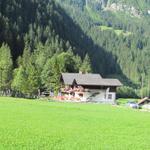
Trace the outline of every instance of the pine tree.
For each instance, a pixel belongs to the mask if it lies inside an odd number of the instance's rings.
[[[76,66],[74,65],[76,65],[74,60],[74,56],[72,52],[70,51],[66,51],[68,52],[64,52],[62,53],[57,56],[57,60],[59,64],[59,68],[61,72],[76,72]]]
[[[28,65],[26,66],[27,80],[28,85],[27,86],[27,95],[28,93],[30,97],[31,96],[37,95],[38,91],[38,88],[39,90],[41,84],[40,77],[39,73],[35,64],[33,54],[30,58]]]
[[[82,65],[82,61],[80,56],[78,55],[77,55],[73,57],[75,64],[75,68],[76,72],[79,72]]]
[[[57,58],[57,56],[53,56],[50,60],[48,60],[44,67],[43,71],[42,72],[42,83],[44,84],[45,88],[49,89],[47,90],[51,90],[55,91],[56,94],[59,91],[60,87],[60,74],[61,76],[60,68]]]
[[[26,67],[28,63],[29,59],[31,55],[30,47],[27,41],[25,44],[25,46],[22,57],[22,63],[23,67]]]
[[[19,67],[14,71],[14,79],[12,84],[12,88],[17,91],[18,91],[23,94],[29,97],[30,97],[37,94],[40,86],[40,76],[36,67],[34,55],[30,53],[30,51],[28,47],[28,45],[26,45],[23,55],[20,61]]]
[[[12,78],[12,72],[13,66],[11,54],[10,49],[8,46],[9,45],[3,44],[2,45],[0,48],[0,87],[1,89],[5,89],[10,88],[10,86]]]
[[[28,83],[27,80],[27,76],[25,70],[22,66],[18,66],[20,67],[14,70],[13,80],[11,86],[14,91],[17,92],[24,94],[26,94],[26,90],[27,92],[26,88]]]
[[[50,82],[52,86],[52,89],[55,91],[56,95],[59,91],[60,89],[60,78],[61,74],[59,64],[57,58],[53,58],[53,65],[51,67],[52,77],[51,75],[51,80],[50,81],[52,82]]]
[[[82,73],[91,73],[92,71],[92,69],[90,59],[87,53],[84,59],[81,67],[80,70]]]

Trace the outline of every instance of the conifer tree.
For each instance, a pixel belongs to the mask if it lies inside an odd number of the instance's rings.
[[[52,72],[51,81],[50,79],[51,83],[50,81],[53,90],[54,90],[56,94],[59,92],[60,88],[60,78],[61,74],[58,60],[56,60],[58,59],[54,57],[52,61],[53,61],[53,65],[51,67],[51,74]]]
[[[50,60],[48,60],[44,67],[43,71],[42,72],[42,83],[44,84],[45,88],[49,89],[47,90],[52,90],[56,92],[57,93],[59,91],[60,87],[60,74],[61,76],[60,67],[58,61],[57,56],[53,56]]]
[[[32,96],[37,95],[38,91],[38,90],[40,87],[40,82],[41,84],[40,79],[40,77],[36,64],[35,65],[33,54],[30,58],[28,65],[26,67],[27,81],[27,85],[28,83],[26,90],[27,88],[27,93],[30,95],[28,96]]]
[[[27,76],[25,71],[22,65],[20,65],[19,68],[15,69],[14,71],[13,80],[11,85],[12,89],[16,92],[19,92],[21,94],[25,94],[27,90],[26,89],[28,83],[27,80]]]
[[[37,94],[40,84],[40,79],[37,68],[36,67],[35,62],[34,55],[30,53],[30,51],[28,45],[26,45],[24,51],[23,55],[20,61],[19,67],[14,71],[14,79],[12,84],[12,88],[15,90],[19,91],[19,92],[24,94],[25,95],[30,97],[36,94]]]
[[[10,88],[10,86],[12,78],[12,74],[13,64],[11,55],[10,48],[7,46],[9,45],[3,44],[2,45],[0,48],[0,87],[1,89],[5,89]]]
[[[82,65],[80,69],[81,72],[86,73],[91,73],[92,71],[92,69],[90,59],[88,54],[87,53],[83,61]]]

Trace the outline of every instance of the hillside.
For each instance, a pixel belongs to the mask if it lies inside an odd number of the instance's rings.
[[[59,40],[63,43],[63,39],[60,39],[58,35],[55,32],[55,28],[60,28],[60,23],[63,27],[64,23],[61,20],[61,16],[64,15],[62,10],[57,6],[55,4],[52,0],[46,0],[42,1],[42,0],[35,1],[25,0],[21,1],[13,0],[11,2],[8,0],[2,0],[0,3],[2,9],[0,11],[0,17],[1,21],[0,28],[0,43],[5,42],[6,44],[7,42],[10,47],[12,51],[13,58],[17,58],[18,56],[22,54],[25,45],[25,41],[29,41],[31,48],[32,52],[34,48],[37,43],[42,42],[43,44],[47,41],[52,41],[52,38],[53,39],[55,43],[58,39]]]
[[[149,84],[150,72],[149,66],[150,60],[149,58],[150,54],[150,40],[149,36],[150,32],[150,16],[149,11],[150,5],[150,1],[146,1],[138,0],[140,1],[108,0],[91,0],[93,1],[87,0],[86,1],[80,0],[72,1],[66,0],[62,1],[56,0],[66,11],[72,18],[81,28],[83,32],[91,38],[94,43],[98,47],[96,51],[97,53],[92,62],[94,63],[94,67],[96,66],[95,71],[102,72],[106,75],[121,77],[122,80],[127,81],[127,85],[129,85],[130,81],[136,85],[136,87],[142,87],[142,79],[144,83],[144,87],[148,87],[150,83]],[[113,59],[108,58],[102,59],[95,58],[96,57],[100,57],[99,51],[101,51],[100,47],[104,49],[104,52],[107,52]],[[104,69],[99,68],[101,63]],[[112,69],[108,68],[112,65]],[[107,62],[107,65],[102,63]],[[146,91],[148,92],[148,88]]]
[[[31,97],[38,94],[38,90],[53,90],[57,92],[60,88],[59,80],[61,72],[79,72],[79,70],[83,72],[92,72],[91,62],[87,51],[84,46],[79,44],[80,38],[78,40],[74,40],[76,37],[69,33],[73,30],[79,37],[84,36],[84,39],[80,41],[82,41],[88,38],[73,21],[66,13],[61,7],[52,0],[24,1],[26,0],[20,1],[14,0],[12,1],[1,1],[0,20],[1,18],[0,27],[0,41],[1,45],[0,50],[0,76],[1,74],[0,85],[1,92],[0,94],[5,93],[11,88],[13,95],[22,97],[24,96]],[[92,40],[90,40],[92,45]]]
[[[5,43],[9,45],[13,59],[14,64],[13,68],[20,68],[15,72],[16,78],[15,83],[18,82],[18,75],[22,67],[27,66],[26,59],[32,54],[31,62],[35,65],[31,67],[41,69],[37,69],[40,74],[40,85],[38,82],[33,86],[37,87],[33,91],[39,88],[51,87],[46,83],[54,81],[49,81],[48,77],[56,73],[47,72],[51,69],[50,64],[55,61],[57,66],[56,57],[63,58],[63,65],[58,70],[70,72],[77,72],[82,69],[84,71],[90,71],[102,74],[105,77],[117,77],[127,86],[131,86],[132,88],[137,89],[136,93],[139,97],[140,95],[141,86],[143,91],[147,96],[149,88],[150,69],[148,64],[150,64],[150,37],[149,39],[150,29],[149,0],[139,0],[138,3],[133,0],[124,1],[126,0],[75,0],[56,0],[56,3],[52,0],[39,0],[35,1],[25,0],[21,1],[13,0],[11,2],[8,0],[2,0],[0,3],[1,7],[0,12],[0,44]],[[26,49],[30,51],[24,53],[22,60],[20,60],[20,57]],[[10,87],[10,82],[7,82],[11,79],[9,76],[9,80],[5,79]],[[23,88],[24,92],[29,90]],[[14,83],[12,87],[17,86]],[[54,59],[50,60],[54,55]],[[29,73],[29,69],[25,69]],[[38,76],[36,82],[39,81]]]

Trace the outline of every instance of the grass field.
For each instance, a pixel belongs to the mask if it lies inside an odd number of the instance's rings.
[[[122,30],[117,29],[119,30],[112,28],[114,27],[101,26],[98,27],[103,31],[108,30],[114,31],[118,36],[122,34],[122,35],[127,36],[131,35],[133,33],[129,32],[126,32]]]
[[[137,110],[134,110],[123,107],[119,107],[103,105],[95,104],[82,104],[66,103],[34,101],[20,99],[6,98],[0,98],[0,150],[6,149],[11,150],[49,150],[150,150],[150,113],[146,112],[141,112]]]
[[[117,104],[120,105],[125,105],[123,106],[127,105],[128,102],[134,102],[138,103],[138,102],[140,99],[127,98],[125,99],[121,98],[117,100]]]

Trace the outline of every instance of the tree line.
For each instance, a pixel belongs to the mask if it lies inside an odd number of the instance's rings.
[[[9,94],[10,89],[13,96],[26,97],[33,97],[38,95],[39,90],[43,91],[47,90],[48,91],[52,90],[57,94],[61,87],[60,79],[62,71],[63,72],[80,72],[78,71],[87,72],[92,72],[91,67],[90,60],[88,55],[87,54],[83,60],[77,55],[74,55],[70,46],[67,51],[63,52],[57,52],[52,54],[51,52],[56,48],[54,46],[53,48],[53,43],[46,44],[44,45],[41,43],[38,44],[33,52],[30,51],[30,48],[27,41],[25,44],[24,52],[23,50],[23,55],[18,57],[17,62],[17,67],[14,68],[10,49],[8,45],[6,44],[2,44],[0,48],[0,76],[1,74],[0,81],[0,87],[2,94],[6,95]]]
[[[36,1],[32,0],[26,0],[20,1],[14,0],[10,1],[6,0],[7,1],[2,0],[0,3],[1,7],[0,14],[0,75],[0,88],[1,94],[8,94],[11,92],[15,96],[32,97],[38,95],[38,91],[53,90],[56,94],[60,88],[60,76],[62,72],[91,72],[92,70],[89,55],[85,53],[83,57],[75,53],[74,52],[76,48],[71,46],[70,42],[60,37],[60,35],[56,33],[55,29],[60,27],[65,24],[65,22],[61,22],[63,10],[59,9],[59,6],[55,4],[53,0],[40,0]],[[64,31],[61,29],[61,33]]]
[[[150,41],[148,37],[150,31],[148,22],[144,19],[138,20],[128,17],[117,16],[117,17],[109,12],[103,12],[95,10],[91,11],[84,7],[85,1],[80,0],[76,1],[65,0],[63,1],[57,0],[58,4],[52,0],[24,0],[20,1],[16,0],[0,0],[0,41],[1,53],[0,57],[1,67],[0,71],[1,79],[0,87],[4,90],[9,89],[13,90],[17,95],[33,95],[38,92],[38,89],[53,89],[57,92],[60,86],[57,79],[59,78],[61,72],[80,72],[78,71],[99,73],[104,77],[115,77],[120,79],[124,84],[126,86],[119,90],[119,95],[125,96],[134,95],[135,97],[143,95],[148,95],[149,91],[149,84],[150,70],[149,65],[150,61],[149,57]],[[126,36],[122,34],[118,35],[113,31],[105,30],[101,30],[101,26],[111,27],[115,30],[121,30],[125,33],[130,31],[131,35]],[[99,15],[101,19],[96,16]]]

